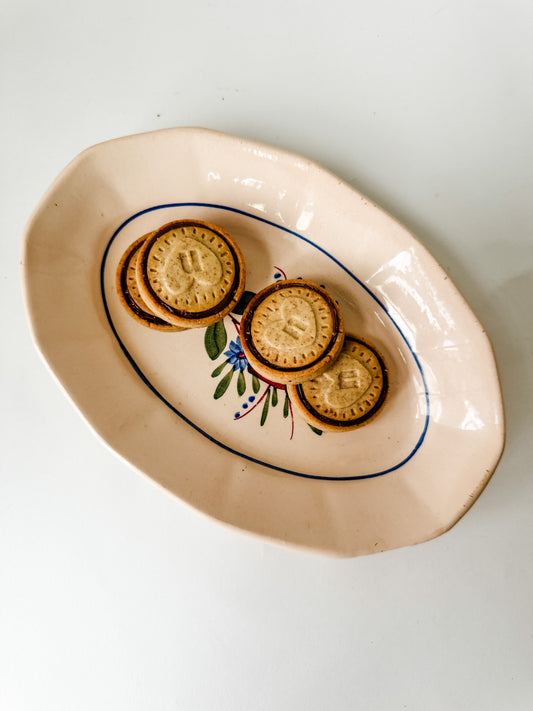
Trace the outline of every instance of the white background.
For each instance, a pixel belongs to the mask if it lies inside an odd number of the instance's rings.
[[[289,1],[214,0],[50,2],[8,0],[1,5],[1,201],[2,376],[0,504],[0,708],[6,711],[223,709],[228,710],[524,710],[533,708],[533,482],[531,461],[533,289],[533,5],[527,0]],[[453,530],[430,543],[364,558],[334,561],[260,542],[206,519],[131,470],[97,440],[52,380],[31,342],[21,296],[19,264],[23,226],[45,189],[67,162],[88,145],[123,135],[178,125],[207,126],[297,152],[329,168],[403,221],[443,264],[488,331],[499,360],[509,435],[503,459],[481,498]]]

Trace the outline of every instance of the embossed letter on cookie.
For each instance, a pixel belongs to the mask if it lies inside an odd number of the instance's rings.
[[[195,327],[206,326],[222,318],[235,306],[244,291],[245,269],[242,254],[233,239],[219,227],[202,221],[183,220],[170,223],[157,230],[141,249],[137,264],[137,278],[142,297],[155,312],[176,325]]]
[[[366,423],[377,414],[383,405],[388,391],[388,379],[387,372],[383,359],[371,345],[356,337],[347,333],[342,351],[335,363],[318,377],[301,385],[288,387],[288,393],[295,409],[308,423],[329,431],[342,431],[354,429]]]
[[[314,311],[311,306],[303,297],[280,298],[279,314],[280,318],[269,318],[269,303],[274,306],[271,299],[264,308],[266,326],[262,337],[267,348],[290,351],[298,351],[312,345],[317,340],[317,324]]]
[[[163,288],[172,296],[180,296],[190,290],[196,285],[201,289],[201,287],[216,286],[222,281],[223,269],[219,256],[203,244],[178,232],[172,248],[168,250],[164,260],[154,254],[149,262],[149,269],[154,268],[159,277]]]
[[[241,342],[246,356],[252,367],[262,376],[281,383],[299,383],[314,377],[328,367],[336,358],[342,347],[344,335],[342,317],[336,303],[324,289],[314,283],[301,280],[284,280],[271,285],[259,293],[252,299],[245,312],[241,324]]]

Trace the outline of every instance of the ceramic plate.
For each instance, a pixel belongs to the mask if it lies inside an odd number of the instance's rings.
[[[504,430],[501,395],[493,354],[485,332],[440,266],[408,231],[370,201],[315,163],[279,150],[204,129],[180,128],[127,137],[91,147],[73,160],[46,193],[27,227],[23,264],[27,306],[35,341],[55,375],[93,430],[123,458],[189,504],[219,520],[270,539],[326,553],[350,556],[380,551],[427,540],[447,530],[462,516],[485,486],[502,453]],[[246,291],[253,293],[282,278],[302,277],[326,286],[339,303],[348,330],[375,344],[389,366],[390,394],[381,414],[363,428],[340,434],[319,432],[296,417],[282,387],[254,376],[240,350],[240,308],[214,327],[167,334],[151,330],[131,319],[117,299],[114,274],[123,251],[138,237],[172,220],[193,218],[219,224],[239,241],[247,266]]]

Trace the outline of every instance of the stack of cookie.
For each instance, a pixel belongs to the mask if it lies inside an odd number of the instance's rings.
[[[256,372],[272,381],[285,384],[295,411],[309,424],[322,430],[339,432],[355,429],[368,422],[381,408],[387,395],[388,385],[387,371],[382,358],[372,346],[354,335],[345,333],[342,315],[336,301],[319,285],[300,279],[276,282],[254,296],[244,313],[240,333],[243,350],[251,366]]]
[[[352,334],[345,333],[343,318],[337,303],[323,287],[302,279],[278,281],[255,295],[244,311],[240,327],[241,344],[251,370],[267,382],[284,385],[295,411],[309,424],[322,430],[340,432],[354,429],[370,421],[382,408],[388,389],[387,369],[381,356],[369,343]],[[245,266],[241,251],[231,236],[216,225],[195,220],[180,220],[165,225],[134,242],[123,255],[117,271],[117,291],[124,306],[135,319],[150,328],[172,331],[209,326],[223,318],[235,308],[244,292]]]
[[[121,259],[117,272],[117,291],[124,306],[135,319],[146,326],[160,330],[174,331],[207,326],[226,316],[236,305],[244,292],[245,278],[245,263],[239,247],[228,233],[212,224],[195,220],[181,220],[166,224],[156,231],[145,235],[131,245]]]

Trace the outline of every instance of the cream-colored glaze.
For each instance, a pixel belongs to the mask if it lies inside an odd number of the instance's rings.
[[[204,129],[182,128],[132,136],[91,147],[73,160],[44,195],[26,229],[23,264],[27,308],[35,341],[57,379],[96,433],[122,458],[187,503],[213,517],[245,531],[309,550],[344,556],[371,553],[425,541],[447,530],[466,512],[486,484],[498,462],[504,443],[504,421],[500,388],[493,354],[484,330],[440,266],[405,228],[331,173],[297,155]],[[263,428],[253,416],[233,421],[237,393],[213,400],[212,364],[203,348],[201,329],[172,334],[148,330],[131,319],[119,302],[114,285],[116,267],[129,242],[167,222],[187,217],[217,223],[234,237],[243,250],[247,269],[247,288],[257,292],[271,281],[273,265],[281,267],[291,279],[299,276],[326,285],[339,301],[347,329],[374,343],[385,359],[391,375],[389,399],[377,419],[354,433],[314,435],[305,424],[298,422],[291,442],[283,418],[271,416]],[[381,470],[389,473],[369,478],[341,480],[345,476],[368,476]],[[189,420],[178,416],[162,398]]]

